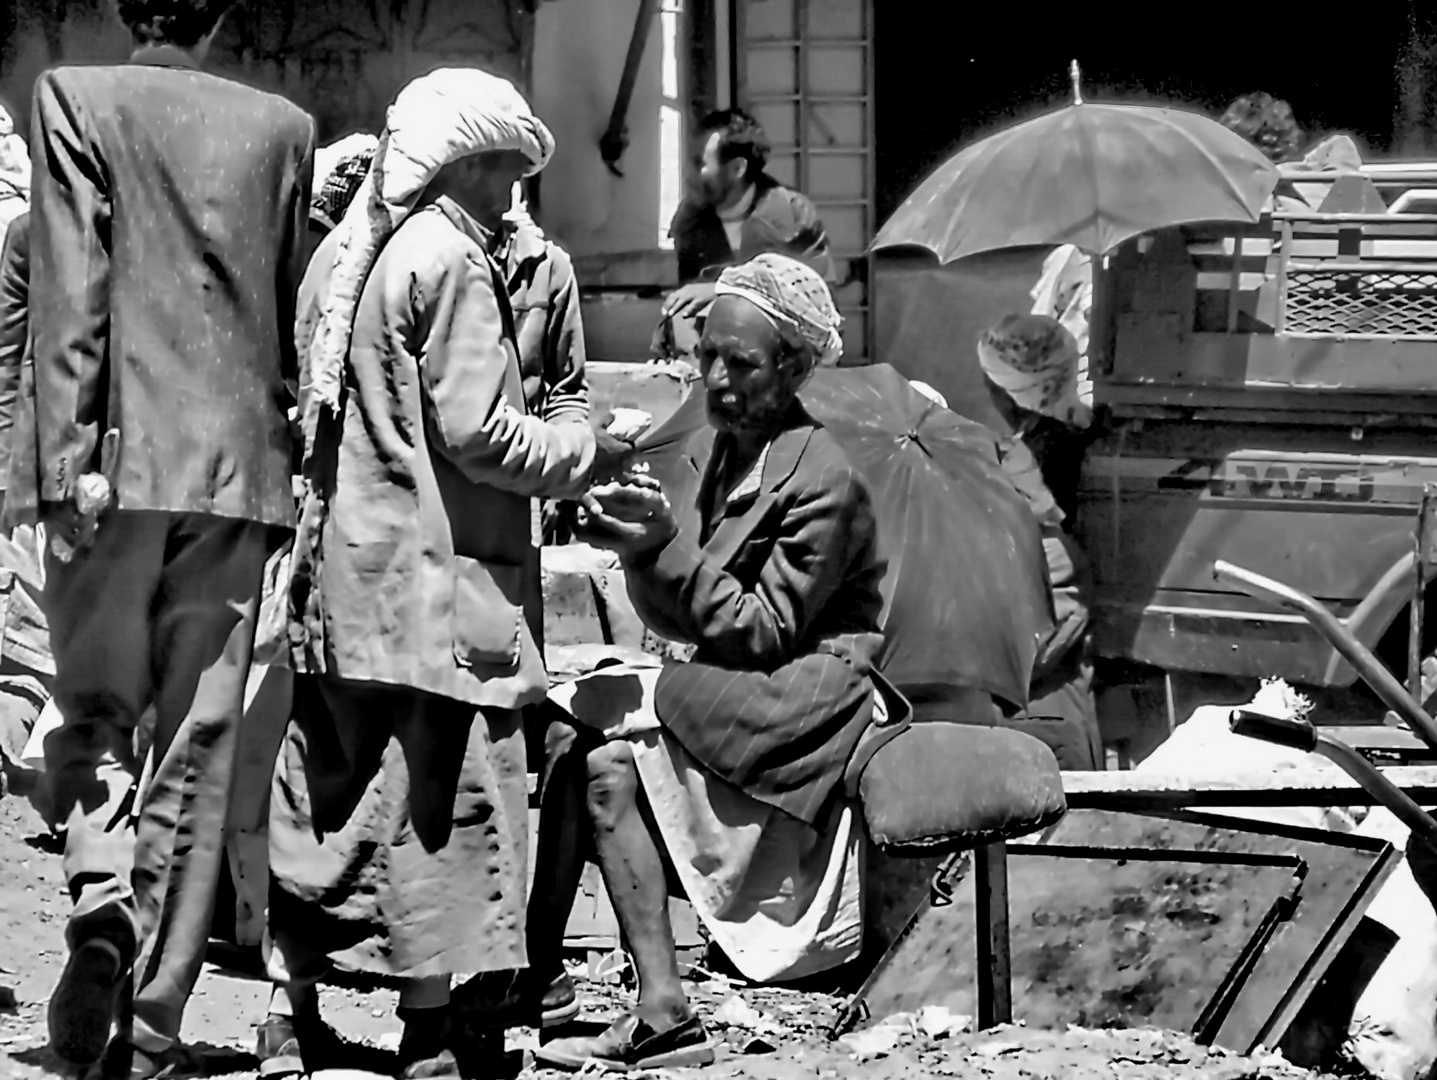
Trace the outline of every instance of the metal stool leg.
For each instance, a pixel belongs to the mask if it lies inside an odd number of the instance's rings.
[[[975,851],[975,898],[977,941],[978,1011],[978,1028],[983,1029],[1012,1023],[1011,961],[1009,927],[1007,851],[1005,843],[995,843]]]

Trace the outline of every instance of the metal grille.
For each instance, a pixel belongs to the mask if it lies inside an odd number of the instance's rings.
[[[1437,270],[1424,272],[1406,271],[1329,270],[1315,271],[1291,270],[1287,277],[1283,332],[1291,334],[1367,335],[1391,338],[1425,338],[1437,336]]]

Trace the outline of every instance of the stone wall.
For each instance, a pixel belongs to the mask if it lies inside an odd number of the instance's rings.
[[[399,88],[416,75],[446,64],[477,65],[525,83],[533,17],[525,0],[242,0],[227,18],[209,64],[212,70],[285,95],[315,115],[322,143],[357,130],[379,131],[387,105]],[[6,12],[0,24],[0,98],[13,107],[21,130],[26,130],[33,79],[45,68],[61,62],[96,63],[123,61],[130,49],[128,34],[113,15],[110,0],[2,0]]]

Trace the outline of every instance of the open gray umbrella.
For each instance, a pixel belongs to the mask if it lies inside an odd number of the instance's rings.
[[[889,365],[817,370],[801,394],[808,413],[839,441],[874,493],[881,548],[890,563],[883,582],[885,648],[879,665],[886,676],[916,702],[942,700],[954,688],[981,689],[1016,706],[1026,705],[1030,675],[1040,639],[1051,629],[1052,619],[1041,538],[1031,511],[999,465],[993,432],[930,401]],[[706,423],[703,393],[694,392],[667,422],[640,441],[638,451],[662,483],[667,464],[677,461],[688,438]]]
[[[964,149],[936,169],[898,209],[875,237],[873,249],[914,246],[930,249],[944,264],[977,253],[1015,247],[1072,245],[1094,254],[1106,253],[1129,238],[1157,229],[1201,221],[1256,222],[1279,177],[1275,166],[1245,139],[1206,116],[1177,109],[1082,102],[1074,63],[1074,105],[1007,128]]]

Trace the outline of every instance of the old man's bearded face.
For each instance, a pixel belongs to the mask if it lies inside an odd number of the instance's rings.
[[[789,412],[810,366],[802,352],[787,344],[774,324],[758,307],[741,297],[720,296],[709,311],[698,351],[700,371],[706,393],[707,416],[714,429],[742,437],[762,435],[776,430]]]

